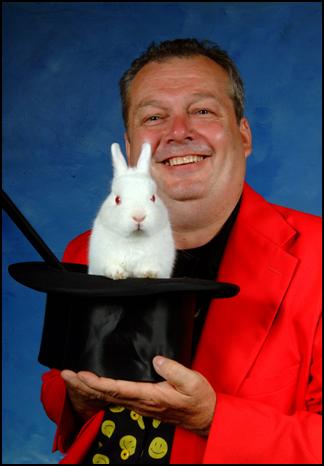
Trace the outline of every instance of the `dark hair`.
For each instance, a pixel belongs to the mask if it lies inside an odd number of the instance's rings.
[[[172,58],[186,58],[199,55],[205,56],[211,59],[221,66],[228,73],[231,85],[229,91],[230,96],[233,102],[237,120],[239,123],[244,113],[244,89],[242,80],[236,66],[227,53],[216,44],[208,40],[202,41],[190,38],[188,39],[179,39],[163,41],[158,44],[152,42],[149,46],[146,51],[133,61],[130,68],[124,73],[119,82],[120,92],[122,104],[122,113],[126,130],[128,126],[129,98],[129,87],[138,72],[147,64],[151,62],[162,62]]]

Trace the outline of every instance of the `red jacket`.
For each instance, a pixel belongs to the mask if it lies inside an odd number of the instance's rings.
[[[237,297],[214,300],[211,304],[192,366],[207,378],[216,391],[217,402],[209,437],[205,438],[180,428],[176,429],[171,458],[171,463],[256,464],[321,464],[321,221],[319,217],[270,204],[245,184],[240,210],[229,239],[219,272],[218,280],[236,283],[241,287]],[[94,416],[78,431],[66,393],[64,383],[56,369],[44,374],[41,399],[48,416],[58,425],[53,448],[67,453],[61,463],[75,464],[80,462],[96,435],[103,415],[103,410]],[[86,263],[89,231],[69,242],[63,261]]]

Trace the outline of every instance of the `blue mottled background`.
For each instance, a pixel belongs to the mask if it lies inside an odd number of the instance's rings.
[[[192,36],[216,41],[231,54],[237,63],[245,82],[247,100],[246,113],[254,133],[254,151],[248,162],[248,182],[269,200],[315,214],[321,214],[321,4],[317,2],[272,3],[268,2],[224,3],[220,2],[96,3],[5,3],[3,7],[3,186],[57,256],[61,257],[66,244],[71,238],[90,227],[96,210],[106,194],[111,175],[108,148],[113,141],[122,142],[123,131],[117,81],[133,59],[153,40]],[[41,375],[46,369],[37,362],[44,310],[45,295],[17,284],[7,273],[7,264],[41,259],[7,216],[3,215],[3,463],[8,464],[57,463],[62,454],[51,452],[55,426],[46,416],[39,400]]]

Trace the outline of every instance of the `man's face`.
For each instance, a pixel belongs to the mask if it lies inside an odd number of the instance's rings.
[[[241,189],[245,173],[246,158],[251,150],[251,135],[247,119],[242,119],[239,125],[236,119],[233,102],[229,95],[229,78],[224,69],[207,57],[198,56],[183,59],[173,58],[161,63],[154,62],[145,65],[135,77],[130,88],[129,124],[126,139],[127,154],[131,165],[136,164],[143,142],[150,142],[153,151],[152,174],[157,182],[160,194],[169,206],[173,201],[205,200],[215,202],[231,189]]]

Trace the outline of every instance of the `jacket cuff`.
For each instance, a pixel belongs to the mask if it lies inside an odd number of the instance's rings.
[[[41,400],[47,415],[57,426],[52,451],[58,450],[64,453],[71,444],[74,438],[82,426],[82,422],[77,416],[68,397],[64,380],[61,378],[60,371],[56,369],[52,369],[43,375],[42,379],[43,383],[41,394]]]

